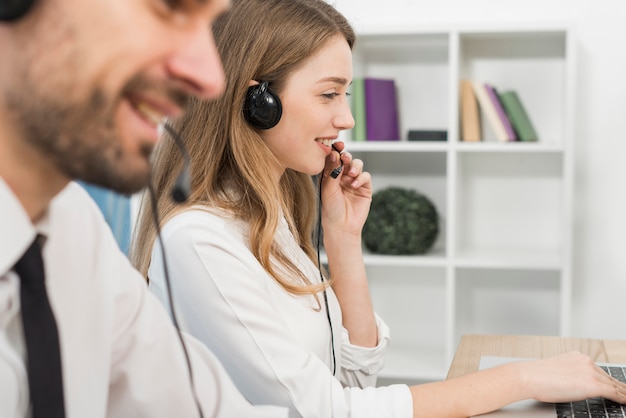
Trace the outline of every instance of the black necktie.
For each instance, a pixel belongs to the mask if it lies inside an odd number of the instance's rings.
[[[65,416],[60,352],[57,328],[54,316],[49,303],[45,286],[44,268],[40,247],[37,238],[13,268],[21,280],[21,306],[23,325],[27,349],[27,367],[30,396],[33,414],[33,418],[61,418]]]

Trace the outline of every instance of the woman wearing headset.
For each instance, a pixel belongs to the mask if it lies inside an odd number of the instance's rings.
[[[234,0],[232,9],[214,25],[214,34],[224,65],[228,85],[222,98],[212,102],[194,101],[175,126],[191,156],[191,192],[187,203],[178,206],[167,197],[184,163],[173,141],[162,141],[156,153],[154,180],[163,227],[161,240],[167,250],[176,312],[182,328],[203,342],[218,356],[242,393],[253,403],[287,405],[292,417],[463,417],[486,412],[527,397],[553,402],[601,395],[626,402],[626,387],[610,378],[583,355],[574,353],[551,359],[502,366],[451,380],[414,386],[400,385],[373,387],[383,363],[390,330],[373,311],[361,251],[361,230],[367,217],[372,193],[371,180],[361,161],[344,152],[342,143],[331,146],[341,130],[350,129],[354,123],[346,97],[352,78],[351,52],[356,36],[345,18],[323,0]],[[144,204],[135,243],[134,264],[149,280],[150,289],[168,306],[162,259],[149,205]],[[317,233],[318,191],[324,247],[328,255],[329,273],[321,273],[313,237]]]

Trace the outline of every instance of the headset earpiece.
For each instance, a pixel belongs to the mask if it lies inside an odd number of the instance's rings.
[[[282,115],[282,105],[279,98],[269,87],[269,82],[263,80],[259,85],[249,86],[244,104],[244,116],[247,122],[256,129],[269,129],[275,126],[279,122]]]
[[[12,22],[17,20],[24,16],[34,3],[34,0],[0,0],[0,22]]]

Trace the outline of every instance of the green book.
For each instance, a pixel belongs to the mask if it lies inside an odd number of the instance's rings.
[[[514,129],[517,136],[520,141],[537,141],[538,137],[536,132],[529,117],[518,96],[515,91],[500,92],[499,94],[500,101]]]
[[[352,83],[352,113],[355,121],[355,125],[352,131],[352,141],[364,141],[367,139],[366,120],[365,94],[364,83],[364,78],[355,78]]]

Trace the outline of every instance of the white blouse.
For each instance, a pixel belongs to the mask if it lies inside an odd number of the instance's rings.
[[[314,296],[294,296],[283,289],[263,268],[248,248],[246,226],[222,213],[217,214],[198,207],[175,216],[165,224],[162,234],[169,269],[176,315],[182,328],[206,344],[220,360],[243,395],[254,404],[271,404],[288,406],[291,417],[412,417],[412,399],[406,384],[375,388],[376,374],[382,369],[389,336],[388,327],[377,317],[379,344],[371,349],[350,344],[347,330],[341,326],[341,308],[331,288],[327,290],[334,337],[337,376],[332,376],[332,357],[329,325],[322,295],[318,304]],[[319,270],[299,247],[283,218],[277,233],[277,241],[281,248],[307,275],[312,282],[320,282]],[[165,306],[169,305],[165,286],[160,244],[153,247],[152,260],[148,274],[150,279],[149,288]]]

